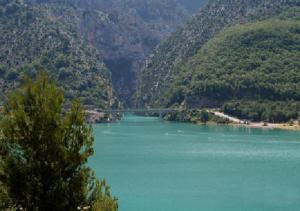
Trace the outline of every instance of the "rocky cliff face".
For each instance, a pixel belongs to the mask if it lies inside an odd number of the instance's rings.
[[[102,55],[106,65],[111,72],[114,87],[119,97],[129,105],[131,102],[131,98],[136,86],[136,74],[140,69],[146,57],[149,56],[157,44],[172,33],[176,27],[183,23],[187,16],[186,11],[174,0],[73,0],[60,1],[56,0],[26,0],[32,4],[38,4],[45,8],[57,17],[60,21],[68,23],[76,20],[77,26],[77,33],[98,50]]]

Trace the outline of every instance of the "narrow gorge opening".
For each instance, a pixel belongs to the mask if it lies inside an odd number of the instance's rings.
[[[133,105],[133,101],[132,97],[135,91],[137,77],[137,73],[136,72],[133,68],[133,60],[128,58],[117,58],[115,59],[110,59],[104,60],[104,62],[110,71],[111,73],[112,79],[112,83],[115,91],[118,98],[122,103],[124,107],[132,107]]]

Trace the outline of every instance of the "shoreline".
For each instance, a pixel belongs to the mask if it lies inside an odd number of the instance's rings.
[[[278,123],[260,122],[251,122],[239,119],[235,117],[230,116],[218,111],[206,110],[209,112],[219,117],[230,120],[232,122],[229,124],[235,125],[253,128],[268,129],[277,129],[293,131],[300,131],[300,125],[299,123],[295,121],[291,126],[290,123]]]
[[[277,129],[291,131],[300,131],[300,125],[295,124],[293,125],[289,125],[289,123],[265,123],[262,122],[258,123],[243,124],[239,124],[233,123],[233,125],[235,125],[247,127],[251,128],[266,129]]]
[[[184,122],[190,124],[202,125],[215,126],[213,125],[225,126],[240,127],[258,129],[274,130],[278,130],[291,131],[300,132],[300,125],[295,125],[291,126],[287,123],[270,123],[266,125],[263,122],[246,124],[240,123],[232,123],[234,122],[226,123],[224,124],[211,121],[210,121],[206,123],[199,122],[195,123],[189,122]],[[177,122],[181,122],[179,121],[174,121]],[[164,120],[167,121],[169,120]]]
[[[183,119],[179,119],[177,118],[173,119],[161,118],[165,121],[183,122],[191,124],[204,125],[225,125],[243,127],[249,128],[266,129],[277,129],[289,131],[300,131],[300,125],[296,122],[294,122],[292,126],[290,123],[279,123],[257,122],[251,122],[246,120],[242,120],[235,117],[230,116],[221,112],[212,110],[207,110],[207,112],[215,116],[224,120],[225,120],[223,124],[217,121],[211,120],[205,123],[202,122],[197,119],[196,121],[189,121],[190,119],[183,121]],[[122,116],[114,116],[114,117],[105,113],[93,110],[86,110],[87,117],[87,121],[90,123],[99,124],[116,122],[122,118]]]
[[[205,109],[208,114],[209,112],[209,117],[206,123],[200,121],[201,110],[184,110],[175,112],[171,112],[162,118],[167,121],[182,122],[190,123],[195,124],[201,125],[205,124],[210,125],[229,125],[234,126],[251,128],[266,129],[271,129],[269,130],[276,129],[290,131],[300,131],[300,125],[298,121],[291,122],[285,123],[280,123],[258,122],[252,122],[248,120],[243,120],[226,114],[218,110],[214,109]]]
[[[259,129],[276,130],[280,130],[291,131],[300,132],[300,127],[299,125],[295,125],[291,126],[287,123],[270,123],[266,125],[263,122],[246,124],[240,123],[233,123],[233,122],[225,124],[224,124],[211,121],[206,123],[199,122],[195,123],[189,122],[185,122],[189,124],[203,125],[214,126],[212,125],[227,126],[239,127],[250,128]],[[174,121],[177,122],[181,122],[179,121]],[[167,121],[169,120],[164,120]]]

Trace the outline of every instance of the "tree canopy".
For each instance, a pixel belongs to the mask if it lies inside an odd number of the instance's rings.
[[[100,182],[95,177],[94,173],[86,164],[88,159],[93,153],[93,144],[94,140],[91,126],[87,125],[85,119],[85,115],[82,105],[77,101],[73,102],[70,109],[63,109],[63,101],[64,103],[63,91],[52,82],[45,73],[40,73],[35,81],[28,79],[21,88],[9,94],[7,102],[4,109],[0,124],[1,139],[0,146],[0,159],[1,163],[0,174],[0,180],[1,186],[0,195],[6,203],[0,204],[3,206],[18,206],[28,210],[41,210],[45,211],[50,210],[77,210],[78,207],[89,206],[98,210],[112,211],[117,210],[118,205],[116,198],[112,197],[109,189],[105,181]]]

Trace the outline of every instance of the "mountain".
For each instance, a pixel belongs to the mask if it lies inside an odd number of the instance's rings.
[[[139,85],[136,94],[137,106],[144,107],[169,107],[194,108],[209,107],[220,108],[226,113],[240,118],[254,121],[285,122],[300,117],[300,71],[299,55],[300,49],[300,27],[300,1],[296,0],[285,1],[273,0],[254,1],[246,0],[216,0],[210,2],[184,26],[179,29],[157,48],[155,52],[147,61],[145,67],[139,76]]]
[[[51,14],[48,10],[42,7],[26,4],[21,1],[6,0],[1,2],[0,7],[0,30],[1,34],[0,41],[0,73],[1,77],[0,82],[0,86],[3,94],[13,88],[17,87],[24,77],[24,75],[29,75],[34,76],[38,70],[46,68],[51,76],[57,79],[59,84],[63,87],[67,99],[80,98],[84,104],[92,104],[105,108],[110,107],[117,103],[112,87],[110,74],[103,62],[103,58],[96,49],[88,45],[76,33],[77,26],[71,22],[65,24],[56,17]]]
[[[130,104],[132,95],[136,86],[136,73],[140,70],[145,58],[151,54],[156,46],[173,32],[176,28],[184,22],[188,15],[182,6],[174,0],[76,0],[67,0],[63,1],[53,0],[27,0],[28,3],[39,6],[50,13],[62,22],[68,25],[71,22],[76,22],[76,31],[84,40],[94,47],[101,53],[104,62],[112,74],[112,80],[116,91],[118,95],[126,104]]]
[[[285,101],[291,99],[300,100],[300,63],[299,59],[300,53],[300,21],[296,20],[291,20],[269,19],[269,20],[235,26],[229,28],[223,31],[207,42],[191,60],[186,65],[182,66],[180,74],[176,76],[176,82],[172,83],[174,90],[171,91],[172,96],[166,99],[172,99],[176,101],[166,102],[169,106],[179,101],[175,98],[181,93],[185,92],[184,96],[191,98],[206,97],[221,102],[233,99],[259,99],[280,100]]]
[[[268,20],[231,27],[223,31],[207,42],[195,56],[186,64],[181,68],[181,72],[174,80],[164,98],[166,106],[183,105],[190,107],[220,107],[224,106],[224,110],[228,113],[244,119],[250,119],[254,121],[285,122],[291,119],[297,119],[300,113],[300,60],[298,59],[300,55],[300,20],[295,20],[270,19]],[[276,114],[274,110],[281,113]]]
[[[181,81],[185,86],[190,87],[192,82],[189,78],[186,82],[184,77],[178,76],[184,74],[191,76],[202,74],[202,68],[198,68],[197,64],[205,53],[202,49],[207,43],[206,50],[210,47],[208,42],[224,30],[229,29],[227,28],[270,19],[270,18],[287,19],[295,19],[299,18],[299,14],[300,0],[294,0],[285,1],[277,0],[212,0],[197,13],[189,22],[174,33],[164,42],[158,46],[154,53],[147,61],[145,67],[139,76],[139,85],[136,94],[137,102],[138,106],[169,106],[175,103],[182,104],[182,99],[186,97],[186,93],[179,94],[178,100],[171,99],[173,95],[171,90],[175,88],[177,82]],[[210,57],[215,63],[213,68],[209,73],[209,77],[219,77],[213,73],[219,71],[226,76],[227,71],[232,71],[232,67],[229,69],[224,69],[221,65],[233,63],[232,61],[218,61]],[[207,75],[198,78],[194,78],[193,82],[198,83],[205,83]],[[275,49],[280,46],[273,46],[270,42],[268,47]],[[248,53],[248,46],[242,46],[244,51]],[[232,49],[223,49],[226,53],[230,53]],[[202,97],[200,94],[195,97],[198,101]],[[261,39],[268,38],[263,33]],[[244,59],[242,54],[238,59]],[[217,102],[218,106],[223,103]],[[298,69],[297,65],[293,70]],[[222,95],[219,92],[215,95]],[[272,40],[266,40],[267,43]],[[271,77],[270,74],[265,77]],[[236,29],[237,31],[243,29]],[[237,75],[241,73],[236,72]],[[238,83],[238,81],[233,82]]]

